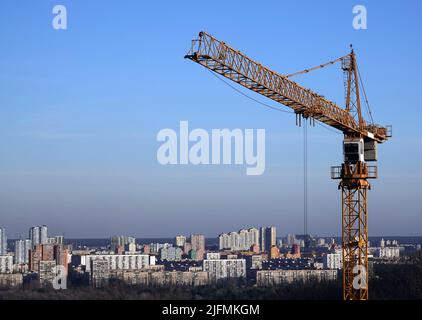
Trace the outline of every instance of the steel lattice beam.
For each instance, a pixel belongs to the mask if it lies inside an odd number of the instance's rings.
[[[223,42],[218,40],[205,32],[201,32],[198,40],[194,40],[192,48],[189,53],[185,57],[247,88],[293,109],[296,113],[301,114],[306,117],[311,117],[339,130],[348,135],[361,135],[377,141],[382,142],[387,139],[387,134],[386,129],[380,126],[372,125],[368,126],[364,123],[359,123],[348,110],[343,109],[332,102],[326,99],[314,92],[301,86],[287,77],[273,71],[248,57],[239,51],[232,48]]]
[[[367,257],[368,253],[368,240],[367,217],[367,187],[358,187],[355,189],[350,189],[346,186],[342,186],[342,216],[343,232],[342,236],[343,248],[343,296],[344,300],[368,300],[368,261]],[[356,277],[359,277],[361,272],[364,272],[360,281],[355,281]]]

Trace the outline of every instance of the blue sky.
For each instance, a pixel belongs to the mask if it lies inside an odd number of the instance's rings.
[[[210,5],[196,1],[162,1],[158,3],[139,1],[1,1],[0,3],[0,225],[6,227],[10,237],[16,237],[35,224],[48,224],[51,232],[72,237],[107,237],[113,234],[129,234],[142,237],[171,236],[180,233],[204,233],[208,236],[249,226],[276,225],[281,234],[302,232],[302,129],[296,126],[294,116],[266,109],[234,91],[201,67],[183,58],[200,30],[205,30],[280,73],[287,74],[331,60],[349,52],[349,44],[353,43],[375,120],[381,124],[393,124],[394,138],[379,149],[380,179],[374,182],[369,195],[369,231],[371,235],[419,235],[422,223],[418,182],[422,176],[418,165],[422,154],[420,142],[421,45],[420,41],[422,4],[418,1],[217,1]],[[188,120],[191,128],[265,128],[267,133],[266,174],[257,177],[245,176],[245,166],[162,166],[157,163],[156,152],[159,145],[155,138],[158,131],[164,128],[178,128],[179,120]],[[341,163],[342,136],[318,126],[309,130],[309,231],[323,235],[340,235],[340,197],[336,182],[329,179],[329,167]],[[337,65],[299,77],[295,80],[343,106],[343,84],[341,69]],[[68,12],[68,31],[57,31],[52,28],[52,7],[57,4],[66,5]],[[353,30],[352,7],[363,3],[368,9],[368,30]],[[277,105],[252,93],[247,93],[263,102]]]

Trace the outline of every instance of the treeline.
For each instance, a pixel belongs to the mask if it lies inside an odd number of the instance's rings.
[[[24,288],[12,290],[0,290],[0,299],[27,300],[132,300],[136,299],[149,300],[163,299],[176,300],[200,300],[205,299],[228,300],[232,299],[237,300],[241,299],[250,300],[275,299],[339,299],[341,292],[341,283],[334,282],[294,283],[287,286],[267,287],[259,287],[248,285],[242,285],[236,282],[229,281],[213,285],[194,287],[182,287],[178,286],[162,287],[157,287],[131,286],[116,282],[104,288],[80,287],[75,287],[60,291],[46,288],[34,289]]]
[[[418,254],[413,256],[407,261],[405,263],[395,264],[374,264],[374,276],[370,282],[370,289],[369,293],[371,298],[378,299],[422,299],[422,255]]]
[[[106,287],[97,289],[87,286],[70,286],[68,290],[58,291],[51,289],[37,289],[26,287],[18,289],[0,290],[0,299],[10,299],[53,300],[57,299],[64,300],[129,300],[138,299],[145,300],[168,299],[184,300],[207,299],[225,300],[232,299],[258,300],[262,299],[269,300],[337,300],[342,298],[342,287],[341,276],[337,281],[325,282],[294,283],[287,285],[268,287],[258,287],[245,282],[233,281],[228,281],[213,285],[197,287],[180,287],[176,286],[160,287],[130,286],[120,282],[115,282]],[[422,256],[419,254],[405,259],[398,264],[375,264],[373,269],[374,275],[370,280],[369,287],[370,300],[395,299],[422,299]]]

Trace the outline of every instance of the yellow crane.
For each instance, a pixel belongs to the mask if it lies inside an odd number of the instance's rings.
[[[312,123],[316,120],[341,131],[344,135],[343,148],[344,162],[341,166],[331,167],[331,178],[340,180],[339,187],[342,194],[342,250],[343,272],[343,300],[368,300],[368,239],[367,216],[367,190],[371,188],[368,179],[377,179],[377,166],[368,166],[367,162],[377,161],[377,144],[387,141],[391,136],[391,126],[382,126],[374,124],[370,113],[371,122],[366,122],[362,115],[360,97],[359,75],[355,54],[353,50],[347,55],[322,65],[289,75],[282,75],[266,67],[205,32],[200,32],[198,38],[193,40],[190,51],[185,57],[224,77],[229,79],[249,89],[292,109],[296,115],[296,122],[300,123],[302,118],[309,119]],[[304,87],[289,79],[290,77],[324,67],[341,61],[345,77],[346,99],[345,108],[340,107],[322,96]]]

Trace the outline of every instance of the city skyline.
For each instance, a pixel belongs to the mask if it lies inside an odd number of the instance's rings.
[[[278,238],[275,226],[259,227],[252,227],[220,234],[217,243],[207,242],[207,238],[202,234],[195,233],[188,236],[177,234],[168,242],[163,239],[152,242],[139,241],[134,237],[126,235],[113,235],[103,241],[91,242],[73,241],[62,236],[50,236],[47,225],[38,225],[30,228],[28,234],[31,240],[16,240],[13,246],[6,247],[4,252],[0,254],[0,281],[1,293],[15,293],[41,296],[40,287],[45,293],[62,294],[73,299],[83,299],[79,294],[83,292],[95,292],[101,295],[113,295],[117,288],[129,294],[132,290],[149,291],[154,294],[158,294],[162,289],[167,290],[178,288],[177,297],[183,297],[183,292],[197,289],[214,292],[217,286],[229,284],[246,293],[251,298],[251,289],[259,288],[257,297],[263,298],[261,289],[284,288],[290,290],[296,287],[311,286],[320,283],[335,288],[339,285],[344,271],[344,256],[342,246],[332,237],[325,238],[291,234]],[[415,263],[413,259],[421,253],[422,237],[416,239],[373,239],[368,246],[370,261],[369,274],[373,277],[374,270]],[[5,229],[1,228],[0,246],[4,248]],[[195,295],[194,300],[200,297]],[[299,293],[293,293],[294,297]]]
[[[118,238],[123,237],[136,240],[141,239],[175,239],[179,237],[184,237],[185,242],[190,240],[192,235],[203,235],[207,239],[213,239],[217,240],[217,245],[220,236],[226,234],[237,233],[248,230],[255,229],[258,231],[258,238],[261,239],[261,231],[273,228],[276,228],[276,239],[279,239],[297,235],[303,236],[305,234],[300,230],[296,232],[279,232],[279,228],[276,226],[249,226],[241,226],[232,230],[222,230],[214,234],[201,233],[200,231],[183,233],[177,231],[173,233],[165,235],[146,236],[125,232],[120,233],[114,232],[97,237],[77,237],[58,231],[53,230],[48,226],[44,224],[39,224],[35,226],[28,226],[27,231],[19,233],[17,237],[9,232],[7,226],[0,226],[0,235],[6,238],[8,242],[23,240],[32,240],[31,235],[31,229],[36,228],[44,227],[48,228],[47,238],[42,242],[33,242],[36,243],[48,243],[48,239],[60,237],[71,240],[85,239],[88,240],[100,240]],[[369,234],[369,237],[374,238],[389,238],[402,237],[417,238],[422,237],[422,235],[415,235],[403,234],[399,235],[389,234]],[[308,233],[309,236],[324,238],[341,238],[341,235],[331,234]]]

